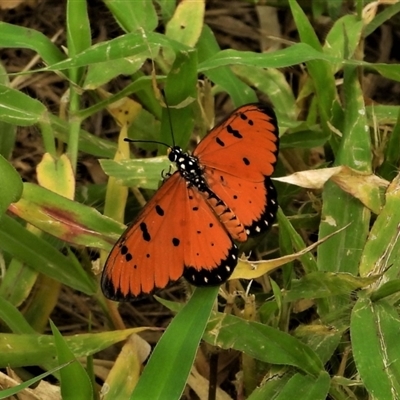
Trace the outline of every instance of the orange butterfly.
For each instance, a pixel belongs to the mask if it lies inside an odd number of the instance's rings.
[[[234,241],[243,242],[250,236],[263,232],[269,228],[274,220],[277,209],[276,191],[270,178],[277,160],[279,141],[277,121],[273,109],[261,104],[249,104],[236,109],[225,121],[213,128],[197,146],[191,156],[176,145],[169,149],[169,160],[177,165],[177,171],[166,180],[114,246],[106,262],[101,281],[102,290],[106,297],[117,301],[126,300],[163,288],[171,281],[177,280],[183,276],[195,286],[220,285],[229,278],[238,260],[238,248]]]

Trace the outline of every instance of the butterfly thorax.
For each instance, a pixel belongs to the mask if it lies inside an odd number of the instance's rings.
[[[198,190],[221,221],[233,239],[240,241],[245,241],[247,238],[247,234],[245,233],[243,224],[238,220],[235,214],[221,198],[217,196],[209,186],[204,176],[203,169],[196,157],[184,152],[181,148],[176,146],[170,149],[169,160],[175,163],[180,174],[185,180],[188,187],[194,187]],[[190,195],[188,199],[194,199]],[[193,209],[199,209],[196,205]],[[189,275],[189,280],[191,279]]]
[[[185,152],[178,146],[173,146],[168,155],[170,161],[175,163],[178,170],[182,177],[185,179],[189,186],[194,186],[201,192],[208,192],[209,188],[205,180],[203,175],[203,171],[198,161],[197,157],[191,155]]]

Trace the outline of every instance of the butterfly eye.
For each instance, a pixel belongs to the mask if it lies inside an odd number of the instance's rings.
[[[180,156],[183,154],[183,150],[179,147],[177,146],[173,146],[175,147],[169,148],[167,153],[168,155],[169,161],[174,162],[176,162],[179,156]]]

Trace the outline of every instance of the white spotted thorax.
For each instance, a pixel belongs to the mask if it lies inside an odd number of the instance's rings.
[[[197,158],[185,152],[178,146],[173,146],[170,150],[168,157],[170,161],[175,163],[178,170],[181,175],[186,181],[189,186],[194,186],[201,192],[207,192],[210,190],[203,176],[203,172],[200,166]]]

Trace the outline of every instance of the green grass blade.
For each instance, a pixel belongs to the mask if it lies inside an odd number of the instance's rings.
[[[47,37],[40,32],[20,26],[9,24],[4,22],[0,22],[0,47],[3,48],[18,48],[16,49],[24,48],[33,50],[38,53],[45,62],[49,65],[62,61],[66,58],[65,54],[59,50],[57,46]]]
[[[183,391],[195,357],[199,343],[204,331],[219,289],[218,287],[210,287],[206,288],[197,288],[189,301],[181,310],[172,321],[155,348],[131,397],[131,400],[151,400],[179,399]]]
[[[205,75],[220,88],[226,91],[232,99],[234,105],[237,107],[246,103],[255,102],[257,99],[254,90],[237,77],[228,66],[205,71]],[[211,29],[206,25],[204,25],[201,35],[197,44],[197,48],[199,53],[199,62],[204,64],[203,62],[207,63],[207,60],[221,53],[219,45]]]
[[[293,400],[293,394],[296,393],[296,400],[325,400],[327,396],[329,390],[330,384],[330,377],[327,372],[323,372],[316,378],[302,375],[298,373],[293,376],[284,387],[280,392],[278,396],[276,396],[275,400]]]
[[[72,362],[60,370],[60,381],[62,398],[66,400],[70,399],[72,400],[78,398],[89,400],[93,398],[93,391],[90,379],[86,371],[80,363],[75,357],[64,338],[53,323],[51,320],[50,323],[54,338],[54,342],[57,354],[57,358],[59,365]]]
[[[33,385],[34,385],[42,380],[47,377],[54,374],[60,370],[61,369],[67,366],[70,363],[66,363],[58,366],[40,375],[26,381],[14,387],[0,391],[0,399],[10,399],[21,391],[28,388]]]
[[[16,125],[23,126],[29,126],[40,122],[46,112],[46,108],[42,103],[19,91],[8,87],[4,85],[0,85],[0,120]]]
[[[22,314],[18,309],[9,302],[0,296],[0,318],[14,333],[23,334],[21,333],[29,334],[33,334],[37,332],[31,327]]]
[[[399,278],[398,277],[400,265],[399,254],[400,247],[399,234],[400,208],[400,175],[398,175],[391,183],[386,192],[386,203],[374,223],[369,233],[368,239],[364,248],[359,269],[361,276],[365,276],[376,275],[384,273],[384,276],[380,283]],[[384,235],[380,234],[384,231]]]
[[[11,203],[17,201],[21,197],[23,189],[23,185],[22,180],[20,176],[11,164],[0,154],[0,186],[1,190],[0,203],[0,217],[4,214]]]
[[[9,367],[13,368],[38,365],[45,366],[49,368],[55,366],[56,349],[54,343],[54,337],[50,335],[2,333],[0,336],[0,368],[4,368]],[[71,350],[76,358],[90,356],[128,338],[131,334],[140,332],[148,328],[132,328],[123,330],[94,333],[79,334],[68,336],[63,336]]]
[[[162,110],[161,131],[160,141],[172,145],[172,136],[176,145],[186,148],[188,142],[194,126],[193,109],[197,94],[196,90],[197,80],[197,50],[190,50],[183,52],[177,52],[176,57],[170,72],[167,77],[165,88],[165,100],[169,107]],[[161,149],[165,152],[165,146]]]
[[[370,211],[360,202],[331,182],[325,185],[323,196],[322,220],[318,237],[322,238],[332,233],[339,228],[350,224],[347,228],[319,246],[318,251],[318,266],[319,270],[335,272],[348,272],[357,276],[362,252],[369,229]],[[342,137],[336,160],[336,165],[345,165],[365,173],[371,173],[371,146],[368,125],[362,91],[358,79],[358,69],[346,66],[344,83],[345,103],[346,112]],[[330,301],[332,308],[338,307],[337,301],[343,301],[333,297]],[[378,188],[370,194],[379,196]],[[336,256],[341,253],[341,257]],[[347,299],[342,300],[347,303]]]

